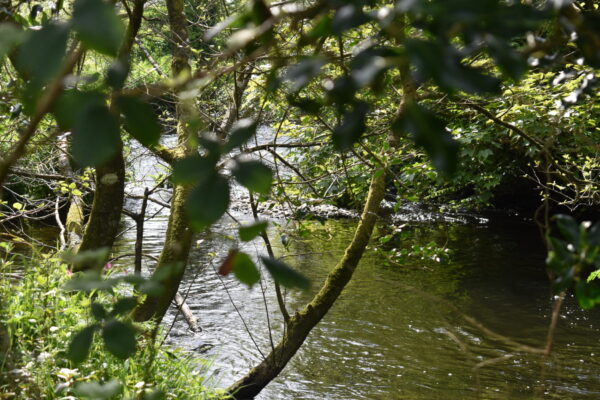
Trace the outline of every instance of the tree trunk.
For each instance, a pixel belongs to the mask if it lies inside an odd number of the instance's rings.
[[[300,347],[310,332],[330,309],[350,280],[359,262],[370,239],[377,219],[378,210],[385,191],[385,174],[381,171],[376,171],[371,181],[368,197],[359,223],[357,227],[352,241],[347,248],[343,257],[329,274],[321,289],[304,309],[298,312],[290,319],[286,332],[281,340],[270,354],[258,365],[237,382],[227,389],[235,399],[252,399],[270,382],[278,375]]]
[[[84,232],[85,223],[84,218],[84,203],[81,196],[71,195],[67,215],[65,226],[67,235],[66,242],[66,247],[72,249],[79,245]],[[60,170],[62,174],[74,180],[75,176],[68,154],[69,154],[69,134],[64,134],[57,137],[57,145],[60,150],[59,159]]]
[[[111,160],[100,166],[96,167],[96,188],[91,212],[78,252],[102,248],[111,248],[118,232],[124,198],[125,176],[125,167],[122,149],[122,143],[119,138],[117,153]],[[97,264],[91,265],[81,264],[76,267],[76,270],[84,270],[92,268],[101,268],[103,264]]]
[[[124,200],[125,178],[125,162],[123,156],[123,143],[119,136],[115,157],[102,165],[96,167],[96,188],[91,213],[78,251],[83,251],[101,248],[111,248],[118,232]],[[136,0],[129,21],[125,38],[119,50],[118,58],[127,61],[136,36],[140,27],[144,9],[144,0]],[[102,264],[90,265],[84,265],[77,266],[77,270],[102,267]],[[111,97],[111,108],[115,103],[115,92]]]
[[[102,248],[111,248],[117,235],[124,201],[125,187],[125,161],[123,155],[123,143],[121,137],[119,136],[115,154],[110,160],[101,165],[96,167],[95,192],[91,211],[78,252]],[[138,15],[139,21],[131,20],[128,26],[127,36],[119,52],[119,58],[126,58],[131,49],[131,45],[139,27],[141,18],[141,10],[133,15]],[[102,264],[87,265],[82,263],[75,270],[84,270],[92,268],[101,268]],[[115,105],[115,95],[114,92],[111,96],[111,110]]]
[[[163,292],[157,296],[148,295],[145,299],[136,309],[134,313],[134,319],[139,322],[154,319],[157,323],[161,321],[177,293],[186,267],[192,242],[192,232],[188,224],[184,209],[185,201],[191,189],[188,185],[175,184],[173,190],[171,208],[164,246],[157,267],[153,274],[159,283],[163,285]],[[172,73],[175,77],[190,70],[189,60],[190,54],[188,40],[187,24],[185,17],[183,0],[167,0],[167,6],[171,32],[174,45],[173,50]],[[190,131],[185,120],[186,113],[184,104],[180,102],[177,106],[177,116],[178,120],[177,133],[177,147],[173,152],[175,161],[197,153],[196,147],[192,145],[191,138],[194,132]]]
[[[176,185],[174,189],[169,220],[163,249],[153,276],[162,278],[156,280],[163,286],[163,291],[157,296],[148,295],[142,303],[135,309],[134,319],[139,322],[150,320],[161,321],[178,291],[180,283],[184,273],[192,241],[192,232],[188,225],[184,210],[184,203],[189,191],[188,186]]]

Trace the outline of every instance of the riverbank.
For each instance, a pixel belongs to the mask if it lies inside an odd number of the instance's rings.
[[[165,398],[190,399],[219,399],[225,397],[206,380],[209,361],[172,347],[160,346],[165,332],[160,328],[155,339],[148,332],[149,326],[137,326],[139,333],[138,350],[134,356],[124,361],[107,352],[98,333],[92,344],[89,357],[79,365],[67,360],[66,354],[74,335],[94,320],[90,311],[91,300],[108,305],[114,304],[120,296],[116,294],[102,293],[93,295],[66,291],[64,286],[70,277],[66,264],[52,251],[35,249],[25,260],[8,248],[12,256],[5,256],[0,262],[0,320],[2,328],[2,352],[0,356],[0,391],[4,399],[75,398],[106,399],[110,398],[153,399]]]

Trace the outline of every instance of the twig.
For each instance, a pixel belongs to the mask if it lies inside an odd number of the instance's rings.
[[[65,227],[62,222],[60,216],[59,211],[59,207],[60,197],[57,196],[55,204],[55,213],[54,213],[57,224],[59,226],[60,230],[59,236],[60,244],[60,250],[62,251],[66,246],[65,231]]]
[[[51,108],[63,89],[63,80],[65,76],[69,74],[83,53],[83,47],[80,46],[71,52],[64,67],[59,75],[49,84],[47,89],[42,94],[40,99],[37,103],[34,114],[31,119],[14,148],[6,158],[0,162],[0,185],[5,181],[11,168],[24,154],[28,143],[36,132],[39,124]]]

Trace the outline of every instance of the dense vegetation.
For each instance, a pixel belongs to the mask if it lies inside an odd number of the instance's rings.
[[[253,397],[279,374],[349,283],[377,224],[386,225],[386,215],[413,201],[438,209],[498,209],[518,213],[538,224],[548,250],[547,270],[556,294],[555,321],[565,292],[575,291],[580,306],[588,310],[600,302],[600,224],[586,221],[598,217],[600,173],[600,93],[596,88],[600,63],[600,13],[598,1],[404,0],[392,3],[373,1],[224,2],[168,0],[164,2],[83,0],[48,3],[0,1],[0,167],[2,236],[0,346],[0,389],[16,398],[68,396],[146,398]],[[271,276],[285,330],[261,363],[222,393],[206,387],[197,363],[160,345],[161,321],[176,298],[196,235],[221,219],[233,201],[249,203],[255,224],[239,226],[239,242],[262,238],[266,251],[259,259],[233,247],[218,271],[252,287],[266,274]],[[291,210],[300,236],[303,218],[323,218],[304,204],[329,204],[362,212],[352,240],[324,283],[311,281],[276,257],[260,212],[277,207]],[[153,195],[166,187],[170,190],[169,219],[162,252],[149,271],[142,271],[144,221],[147,202],[162,202]],[[138,232],[132,275],[113,274],[107,264],[124,215],[136,221]],[[134,179],[132,154],[141,147],[166,165],[143,194],[126,193],[126,184]],[[381,228],[376,245],[392,259],[412,255],[443,258],[434,245],[402,251],[402,238]],[[42,249],[26,230],[38,222],[57,224],[56,249]],[[289,311],[283,291],[306,289],[320,287],[306,307]],[[553,323],[549,328],[547,348],[529,350],[548,356],[552,350]],[[29,246],[26,263],[15,254],[15,246]],[[235,184],[250,193],[241,200],[231,196]],[[135,212],[123,206],[129,198],[142,205]]]

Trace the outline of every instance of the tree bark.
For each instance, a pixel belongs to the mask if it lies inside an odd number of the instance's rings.
[[[171,208],[164,246],[157,267],[153,274],[157,281],[163,285],[163,291],[159,296],[148,295],[142,303],[134,310],[134,319],[139,322],[152,319],[160,323],[177,293],[186,268],[192,241],[192,231],[188,224],[184,209],[185,201],[191,189],[188,185],[175,184],[173,190]],[[167,6],[171,32],[174,44],[173,51],[172,73],[174,78],[190,70],[189,60],[190,54],[188,42],[187,23],[185,17],[183,0],[167,0]],[[191,142],[192,133],[185,122],[185,104],[179,102],[177,106],[177,116],[178,120],[177,133],[177,146],[172,152],[175,161],[196,153],[197,149]]]
[[[134,319],[139,322],[146,321],[153,319],[160,323],[165,314],[176,295],[185,270],[192,240],[192,233],[184,213],[184,203],[189,191],[188,186],[176,185],[174,189],[169,220],[165,240],[165,244],[161,253],[158,264],[153,275],[163,287],[163,291],[158,295],[148,295],[145,299],[136,309],[134,313]]]
[[[111,248],[117,234],[124,200],[125,174],[125,165],[122,150],[122,141],[119,139],[117,154],[109,161],[100,166],[96,167],[96,185],[91,213],[81,242],[78,251],[81,252],[101,248]],[[101,268],[102,264],[81,264],[74,268],[76,271],[85,270],[93,268]]]
[[[125,178],[125,162],[123,156],[123,143],[119,136],[115,156],[104,164],[96,167],[96,185],[91,213],[78,251],[83,251],[101,248],[111,248],[118,232],[124,200]],[[126,34],[118,55],[121,60],[127,60],[140,27],[144,9],[144,0],[136,0],[129,21]],[[102,264],[89,265],[81,264],[76,270],[83,270],[93,268],[101,268]],[[111,108],[115,106],[115,93],[112,94]]]
[[[330,309],[350,280],[359,262],[370,239],[376,222],[380,204],[385,192],[385,174],[381,171],[376,171],[372,179],[366,203],[359,223],[357,227],[352,241],[346,249],[345,254],[328,276],[321,289],[304,309],[296,313],[290,320],[287,326],[287,330],[282,339],[264,360],[228,389],[229,393],[236,399],[252,399],[270,382],[279,374],[303,343],[310,332]]]

